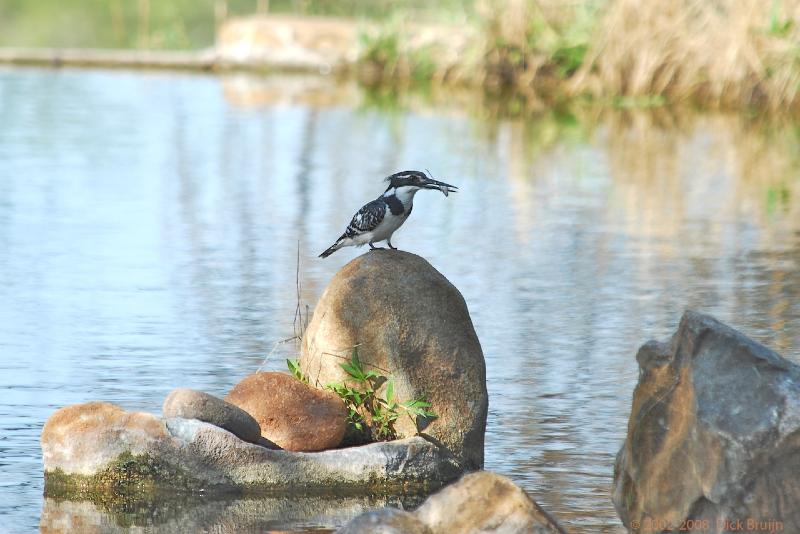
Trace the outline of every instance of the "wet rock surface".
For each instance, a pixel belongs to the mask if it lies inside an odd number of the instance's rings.
[[[312,387],[285,373],[269,372],[262,372],[247,376],[232,389],[225,398],[226,401],[246,411],[257,421],[261,429],[261,435],[268,440],[289,451],[319,451],[337,447],[342,442],[346,429],[347,411],[341,399],[332,392]]]
[[[554,519],[508,478],[489,472],[481,471],[463,476],[460,480],[432,495],[413,513],[384,510],[363,514],[338,530],[337,534],[368,534],[374,532],[405,532],[398,529],[407,524],[411,533],[448,534],[452,533],[467,534],[499,533],[504,534],[564,534],[565,532]]]
[[[623,522],[633,532],[659,531],[685,524],[694,525],[704,532],[769,531],[770,523],[785,532],[800,532],[800,413],[800,367],[707,315],[687,311],[671,340],[663,343],[652,341],[642,346],[637,355],[641,375],[634,394],[626,441],[617,457],[614,476],[613,501]]]
[[[381,250],[366,253],[347,264],[334,276],[322,295],[303,338],[300,366],[313,384],[324,385],[331,382],[346,382],[348,377],[339,364],[349,359],[355,345],[364,368],[393,378],[395,397],[402,401],[423,397],[430,401],[438,418],[423,422],[418,429],[408,418],[400,418],[395,426],[400,436],[414,436],[419,430],[445,446],[466,470],[483,467],[484,437],[488,404],[484,357],[465,302],[458,290],[440,273],[421,257],[402,251]]]
[[[242,409],[219,398],[204,392],[185,388],[178,388],[169,393],[162,406],[162,414],[164,418],[171,418],[176,417],[188,419],[197,419],[214,425],[229,431],[245,441],[258,443],[261,438],[261,430],[259,424],[252,416]]]

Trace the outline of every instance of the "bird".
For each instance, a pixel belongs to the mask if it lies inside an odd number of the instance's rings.
[[[391,236],[407,219],[413,210],[413,198],[420,189],[440,190],[445,196],[458,190],[456,186],[437,181],[423,172],[410,170],[398,172],[387,177],[388,186],[384,193],[358,210],[344,232],[331,247],[321,253],[319,257],[326,258],[341,247],[369,245],[371,249],[383,249],[383,247],[375,247],[374,242],[386,241],[389,248],[397,250],[391,243]]]

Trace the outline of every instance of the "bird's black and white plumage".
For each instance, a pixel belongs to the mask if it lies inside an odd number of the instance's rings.
[[[412,211],[414,194],[421,189],[430,189],[439,190],[446,196],[451,192],[456,192],[458,187],[434,180],[420,171],[402,171],[387,177],[389,184],[386,190],[381,196],[365,205],[356,213],[345,231],[332,246],[319,256],[325,258],[340,248],[348,246],[360,246],[368,243],[374,250],[374,243],[385,240],[390,248],[394,249],[391,243],[392,234],[403,224]]]

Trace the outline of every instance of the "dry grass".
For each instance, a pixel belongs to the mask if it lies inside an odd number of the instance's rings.
[[[672,101],[690,99],[714,106],[761,105],[777,108],[797,105],[800,83],[800,0],[667,0],[656,2],[641,0],[613,0],[608,6],[593,37],[589,53],[580,70],[571,82],[571,91],[606,96],[636,97],[662,95]]]
[[[391,66],[391,78],[414,76],[414,64],[422,65],[423,78],[438,81],[468,81],[491,87],[506,87],[547,99],[587,96],[604,101],[635,105],[690,101],[713,107],[765,106],[775,109],[800,108],[800,0],[570,0],[477,0],[472,27],[466,32],[449,32],[453,35],[470,35],[468,40],[453,47],[446,62],[432,54],[414,58],[404,51],[421,48],[406,45],[402,33],[374,41],[373,53],[383,54],[381,64]],[[427,50],[444,50],[439,41]]]

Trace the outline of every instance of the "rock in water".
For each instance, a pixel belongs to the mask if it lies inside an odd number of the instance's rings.
[[[490,472],[482,471],[463,476],[460,480],[428,498],[414,513],[435,534],[457,533],[466,534],[498,533],[511,534],[522,533],[545,534],[564,534],[563,528],[537,504],[520,488],[507,478]]]
[[[347,375],[339,365],[348,359],[356,345],[364,367],[393,378],[395,397],[403,401],[425,396],[438,416],[423,431],[447,448],[465,469],[478,469],[483,466],[485,425],[488,405],[484,357],[464,300],[458,290],[423,258],[403,251],[378,251],[367,253],[351,261],[336,274],[323,293],[303,338],[300,366],[313,383],[321,385],[347,380]],[[401,437],[414,435],[419,431],[408,417],[397,420],[396,428]]]
[[[460,480],[431,496],[413,513],[384,509],[360,515],[341,528],[336,534],[406,533],[457,534],[566,534],[556,521],[508,478],[489,472],[482,471],[463,476]]]
[[[179,388],[171,391],[164,401],[162,408],[162,413],[165,418],[179,417],[189,419],[196,419],[212,424],[229,431],[244,440],[253,443],[259,443],[261,436],[261,430],[259,424],[250,414],[238,407],[219,398],[204,392],[186,388]]]
[[[669,343],[648,342],[636,354],[641,374],[634,394],[626,441],[617,457],[614,476],[613,501],[622,521],[631,531],[654,532],[683,524],[701,532],[765,531],[800,532],[800,367],[707,315],[687,311]]]
[[[448,453],[421,437],[311,453],[272,450],[243,440],[222,428],[194,419],[175,418],[163,419],[147,413],[128,412],[111,404],[99,401],[65,407],[55,412],[45,424],[41,438],[45,478],[45,496],[57,498],[86,499],[103,504],[122,496],[149,503],[157,502],[165,490],[229,494],[231,490],[264,490],[273,494],[355,495],[359,494],[382,495],[395,493],[424,494],[458,477],[459,467]]]
[[[46,471],[59,469],[65,472],[80,475],[94,475],[124,454],[136,455],[152,450],[171,437],[163,421],[149,413],[128,412],[113,404],[102,402],[91,402],[66,407],[59,410],[47,420],[42,432],[41,441],[43,460]]]
[[[335,393],[314,388],[285,373],[269,372],[251,374],[237,384],[225,398],[227,402],[235,405],[249,413],[260,425],[262,436],[286,450],[293,451],[319,451],[334,448],[342,442],[346,429],[347,410],[341,400]]]

